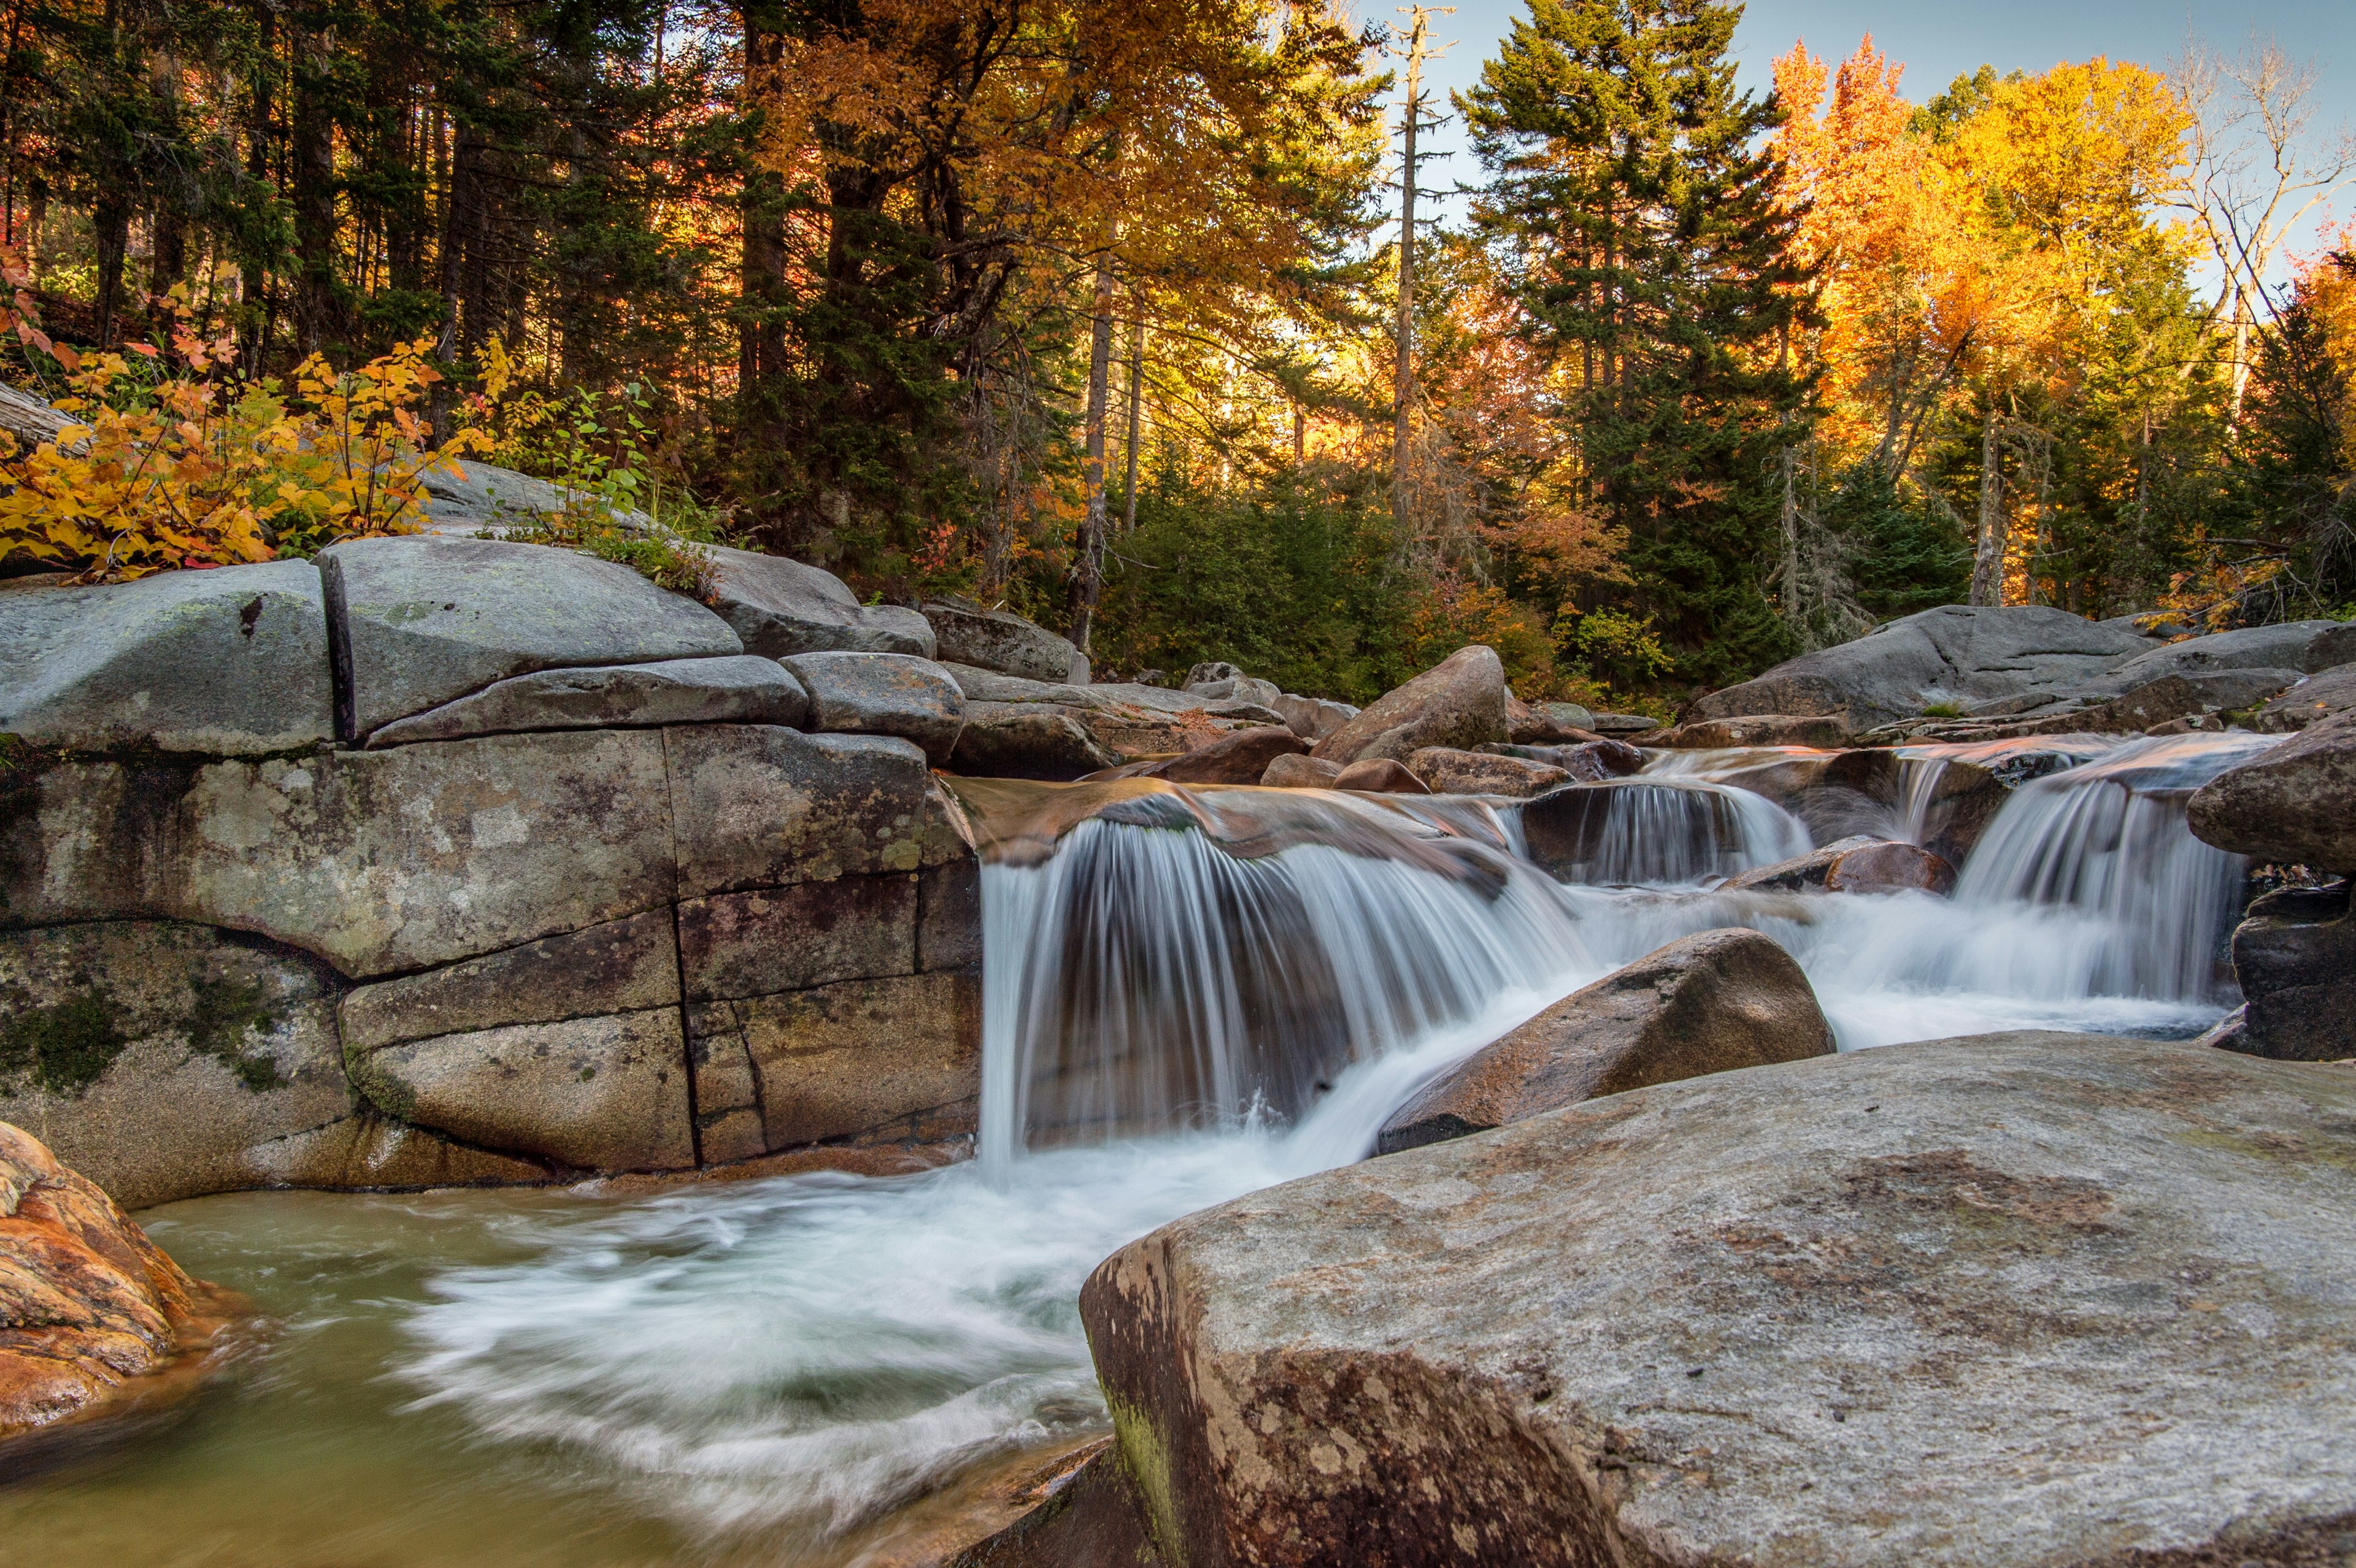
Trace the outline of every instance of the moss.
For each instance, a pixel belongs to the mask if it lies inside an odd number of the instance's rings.
[[[267,1003],[261,987],[252,981],[190,977],[194,1002],[186,1029],[192,1051],[217,1058],[235,1074],[249,1091],[259,1093],[283,1086],[288,1082],[268,1051],[248,1051],[244,1042],[250,1029],[268,1030],[281,1021]]]
[[[1926,706],[1922,711],[1922,717],[1933,719],[1959,719],[1966,716],[1964,709],[1958,704],[1952,702],[1942,702]]]
[[[1113,1422],[1119,1457],[1143,1504],[1149,1531],[1166,1560],[1184,1568],[1183,1542],[1178,1525],[1174,1483],[1168,1455],[1150,1414],[1105,1389],[1104,1395]]]
[[[97,990],[87,990],[51,1006],[21,1014],[0,1033],[0,1078],[28,1072],[34,1083],[48,1093],[79,1094],[99,1079],[129,1042],[117,1011]]]

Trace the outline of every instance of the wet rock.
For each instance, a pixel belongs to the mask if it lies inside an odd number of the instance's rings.
[[[1062,709],[1033,704],[968,702],[965,724],[948,761],[948,771],[965,776],[1066,782],[1121,765],[1120,755],[1099,744],[1087,726]]]
[[[329,547],[318,559],[326,588],[331,647],[338,672],[338,731],[346,739],[361,740],[385,723],[439,706],[503,678],[542,669],[740,655],[745,649],[725,622],[691,600],[663,591],[630,569],[558,548],[431,535],[348,541]]]
[[[270,943],[199,925],[154,921],[103,921],[0,933],[0,1119],[38,1130],[56,1150],[123,1204],[136,1208],[254,1185],[253,1152],[273,1141],[342,1118],[352,1108],[335,1019],[340,984],[326,964]]]
[[[1560,769],[1577,782],[1596,782],[1635,774],[1644,765],[1643,751],[1627,743],[1590,734],[1571,743],[1553,745],[1526,745],[1495,742],[1480,748],[1484,753],[1518,758]]]
[[[1754,679],[1704,697],[1693,706],[1696,719],[1711,720],[1765,715],[1836,717],[1858,732],[1921,715],[1924,708],[1947,701],[1970,707],[2007,699],[2052,700],[2152,648],[2149,641],[2130,629],[2097,624],[2050,606],[1979,607],[1944,606],[1888,623],[1853,642],[1802,656]]]
[[[2028,1032],[1884,1048],[1645,1088],[1254,1194],[1173,1223],[1108,1259],[1082,1291],[1082,1317],[1150,1534],[1169,1560],[1195,1565],[1409,1563],[1970,1565],[2329,1562],[2356,1509],[2356,1469],[2338,1442],[2356,1349],[2347,1331],[2356,1264],[2342,1238],[2356,1195],[2356,1081],[2343,1068],[2263,1061],[2186,1045]]]
[[[18,1127],[0,1122],[0,1443],[70,1417],[91,1414],[135,1388],[135,1379],[160,1371],[177,1354],[202,1347],[228,1304],[182,1272],[97,1185],[62,1165],[40,1142]]]
[[[2252,1055],[2295,1061],[2334,1061],[2356,1057],[2356,916],[2351,916],[2350,883],[2343,880],[2322,888],[2283,888],[2254,901],[2233,936],[2233,970],[2246,1001],[2230,1027],[2211,1042]]]
[[[1868,848],[1884,841],[1865,835],[1853,835],[1835,841],[1797,857],[1739,873],[1718,885],[1721,891],[1822,891],[1835,863],[1852,851]]]
[[[414,1040],[679,1005],[680,961],[672,911],[666,908],[525,944],[453,965],[356,987],[344,997],[337,1017],[345,1050],[356,1055]]]
[[[1396,1113],[1380,1131],[1376,1151],[1388,1154],[1501,1126],[1596,1097],[1706,1074],[1833,1053],[1834,1038],[1804,971],[1777,943],[1753,930],[1732,928],[1697,933],[1656,950],[1549,1008],[1440,1077]]]
[[[1280,757],[1305,755],[1310,747],[1289,728],[1267,726],[1241,730],[1183,755],[1159,762],[1134,765],[1134,773],[1178,783],[1199,784],[1249,784],[1260,782],[1269,763]]]
[[[2084,728],[2096,732],[2141,732],[2166,722],[2252,706],[2285,690],[2299,679],[2297,671],[2279,668],[2233,668],[2164,675],[2141,684],[2084,715]]]
[[[2315,723],[2259,756],[2215,777],[2191,797],[2187,815],[2194,834],[2216,847],[2266,861],[2303,865],[2336,872],[2356,871],[2356,714],[2344,713]]]
[[[1407,760],[1407,769],[1433,793],[1501,795],[1515,798],[1531,798],[1572,779],[1573,774],[1560,767],[1518,757],[1434,747],[1419,750]]]
[[[1904,842],[1884,842],[1857,848],[1839,856],[1827,869],[1824,887],[1830,892],[1864,894],[1922,891],[1944,897],[1953,892],[1958,876],[1955,868],[1944,857]]]
[[[678,911],[680,967],[691,1002],[733,999],[812,987],[838,981],[912,974],[916,971],[919,880],[915,873],[883,873],[736,892],[682,901]]]
[[[917,743],[934,766],[947,766],[965,721],[965,699],[959,688],[939,666],[923,658],[905,655],[830,652],[790,656],[781,661],[809,696],[811,727],[821,731],[898,736]]]
[[[1142,1501],[1116,1452],[1099,1451],[1052,1489],[1044,1499],[1009,1526],[952,1557],[947,1568],[1164,1568],[1165,1562],[1148,1535]]]
[[[2251,718],[2249,727],[2261,732],[2281,733],[2301,730],[2317,721],[2356,708],[2356,663],[2334,667],[2310,676],[2268,701]]]
[[[1351,763],[1340,769],[1329,787],[1339,790],[1430,795],[1431,789],[1402,763],[1387,758],[1371,758]]]
[[[584,1171],[684,1169],[694,1165],[685,1047],[677,1007],[656,1010],[496,1028],[406,1041],[354,1057],[350,1064],[354,1083],[378,1109],[395,1118],[444,1132],[464,1142],[499,1151],[538,1157]]]
[[[840,579],[819,568],[783,557],[721,547],[704,547],[714,563],[712,606],[742,637],[744,651],[775,658],[821,651],[894,653],[933,658],[938,644],[931,625],[919,612],[897,606],[862,605]]]
[[[1334,788],[1343,770],[1338,764],[1310,755],[1279,755],[1269,763],[1258,782],[1267,786],[1285,788]]]
[[[568,731],[198,765],[141,762],[61,764],[37,776],[18,809],[0,819],[0,907],[12,925],[126,917],[178,919],[258,932],[327,960],[356,979],[437,965],[658,907],[675,896],[673,794],[697,802],[695,767],[746,734],[792,738],[774,747],[813,757],[807,791],[770,810],[715,857],[731,862],[808,827],[859,772],[830,773],[829,747],[906,745],[881,739],[810,737],[764,727],[698,726],[676,731]],[[713,858],[709,810],[680,825],[679,855],[702,866]],[[922,803],[922,756],[907,746],[905,763],[915,811]],[[894,853],[895,837],[857,845],[862,859]]]
[[[424,741],[550,730],[650,727],[681,723],[735,722],[803,726],[809,720],[809,700],[793,677],[773,659],[750,655],[536,672],[506,679],[449,703],[383,726],[369,736],[369,749]]]
[[[935,633],[937,652],[926,656],[1047,683],[1069,682],[1081,654],[1069,641],[1024,618],[1007,612],[986,610],[965,599],[948,598],[925,603],[921,613]]]
[[[257,754],[304,748],[332,737],[335,715],[319,572],[307,562],[287,562],[166,572],[112,586],[16,592],[0,597],[0,730],[34,745],[96,752],[140,746],[218,755]]]
[[[1743,747],[1796,746],[1827,750],[1848,747],[1855,742],[1844,719],[1829,716],[1752,715],[1735,718],[1700,720],[1647,736],[1647,745],[1668,749],[1708,749]]]
[[[924,754],[909,741],[886,736],[813,735],[765,726],[701,726],[666,731],[680,898],[885,871],[913,872],[929,866],[970,859],[973,854],[960,814],[927,773]]]
[[[1381,698],[1355,719],[1316,743],[1312,754],[1345,765],[1364,760],[1388,758],[1400,761],[1423,747],[1437,746],[1470,750],[1488,742],[1506,740],[1506,690],[1502,665],[1494,651],[1477,645],[1461,649],[1438,665]]]
[[[370,1107],[321,1127],[282,1137],[246,1151],[247,1187],[412,1190],[455,1186],[547,1185],[555,1174],[545,1162],[460,1145],[424,1128],[386,1117]]]
[[[1360,709],[1346,703],[1280,693],[1269,705],[1295,734],[1312,744],[1343,727],[1360,713]]]

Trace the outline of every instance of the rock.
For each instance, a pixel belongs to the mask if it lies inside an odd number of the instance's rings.
[[[661,590],[632,570],[565,549],[494,540],[427,536],[348,540],[321,551],[331,649],[338,673],[338,734],[358,741],[391,720],[433,709],[506,677],[548,668],[638,663],[743,654],[744,648],[724,621],[691,600]]]
[[[162,1371],[176,1356],[202,1347],[225,1314],[229,1302],[186,1275],[92,1182],[60,1164],[42,1144],[20,1128],[0,1122],[0,1443],[70,1416],[89,1414],[134,1391],[136,1379]]]
[[[1852,851],[1869,848],[1883,842],[1867,835],[1853,835],[1835,841],[1797,857],[1736,874],[1718,885],[1720,891],[1822,891],[1835,863]]]
[[[273,1141],[338,1120],[352,1109],[335,1018],[341,986],[326,965],[260,939],[170,922],[109,921],[0,933],[0,1119],[35,1129],[120,1203],[136,1208],[254,1185],[254,1151]]]
[[[703,547],[714,563],[712,606],[742,637],[745,651],[775,658],[812,652],[842,651],[903,654],[932,659],[938,643],[930,624],[920,613],[900,606],[862,604],[840,579],[819,568],[787,558],[721,547]]]
[[[896,977],[856,980],[766,997],[712,1003],[691,1010],[700,1113],[706,1159],[738,1158],[822,1141],[936,1142],[973,1133],[980,1070],[980,993],[978,975],[927,973]]]
[[[453,965],[356,987],[343,997],[337,1019],[345,1051],[355,1057],[410,1040],[483,1031],[511,1025],[550,1023],[584,1017],[641,1011],[680,1005],[681,965],[672,911],[663,909],[541,939]]]
[[[1531,798],[1574,777],[1563,768],[1517,757],[1433,747],[1417,750],[1407,761],[1407,769],[1436,794],[1505,795],[1514,798]]]
[[[334,735],[334,699],[319,574],[305,561],[161,572],[119,585],[16,592],[0,598],[0,728],[32,745],[94,752],[142,746],[224,756],[304,749]]]
[[[680,723],[734,722],[802,726],[809,721],[809,700],[793,677],[774,660],[750,655],[537,672],[503,680],[468,696],[377,729],[367,741],[369,750],[416,741],[545,730],[649,727]]]
[[[2191,796],[2187,817],[2196,836],[2221,848],[2273,863],[2299,864],[2337,872],[2356,871],[2356,716],[2344,713],[2318,722],[2251,761],[2219,774]]]
[[[826,652],[790,656],[780,661],[809,695],[811,727],[821,731],[898,736],[916,742],[934,766],[947,766],[964,724],[965,699],[959,688],[937,664],[914,656],[870,653]]]
[[[1285,723],[1296,735],[1313,744],[1358,716],[1360,709],[1345,703],[1281,693],[1267,705],[1281,716]]]
[[[2356,1468],[2339,1442],[2356,1353],[2348,1328],[2356,1263],[2343,1238],[2356,1199],[2356,1078],[2339,1067],[2261,1061],[2188,1045],[2028,1032],[1901,1046],[1703,1077],[1605,1097],[1481,1136],[1345,1168],[1193,1214],[1123,1249],[1095,1271],[1080,1300],[1097,1369],[1152,1538],[1170,1562],[1197,1565],[1438,1563],[1895,1565],[2328,1563],[2356,1509]]]
[[[454,465],[438,464],[424,470],[419,478],[424,494],[421,518],[429,533],[455,536],[495,536],[504,529],[530,526],[545,517],[559,516],[581,505],[604,507],[600,498],[512,470],[468,457]],[[626,529],[644,531],[653,527],[645,514],[631,509],[609,510],[614,521]]]
[[[1597,716],[1584,706],[1567,702],[1542,702],[1532,705],[1567,729],[1594,733],[1597,727]]]
[[[2151,648],[2149,640],[2126,628],[2100,625],[2052,607],[1980,607],[1945,606],[1892,621],[1849,643],[1802,656],[1748,681],[1703,697],[1692,708],[1696,719],[1711,720],[1765,715],[1841,718],[1855,733],[1921,715],[1925,708],[1945,702],[1973,707],[2005,699],[2052,700]]]
[[[1332,762],[1305,755],[1286,754],[1274,758],[1264,771],[1259,783],[1269,787],[1290,788],[1335,788],[1343,769]]]
[[[411,1040],[355,1056],[350,1064],[354,1083],[377,1107],[395,1118],[439,1129],[464,1142],[502,1151],[540,1157],[582,1171],[678,1170],[696,1165],[680,1012],[675,1006],[648,1011],[503,1027]]]
[[[1086,684],[1084,656],[1067,640],[1020,616],[1002,611],[986,610],[968,601],[951,598],[926,603],[921,613],[934,632],[937,649],[927,656],[1043,682],[1071,682],[1077,659],[1082,672],[1076,684]]]
[[[1116,1451],[1100,1451],[1051,1488],[1045,1499],[1010,1525],[948,1559],[948,1568],[1166,1568],[1145,1529],[1143,1505]]]
[[[1243,729],[1179,757],[1136,766],[1139,773],[1176,783],[1201,784],[1249,784],[1260,782],[1269,763],[1280,757],[1305,755],[1310,747],[1290,729],[1271,726]]]
[[[1855,744],[1845,720],[1829,716],[1754,715],[1730,719],[1702,720],[1649,735],[1646,743],[1656,748],[1683,749],[1792,746],[1832,751]]]
[[[1120,755],[1098,744],[1087,728],[1064,709],[1032,704],[968,702],[965,723],[948,763],[948,771],[961,775],[1067,782],[1120,765]]]
[[[2356,917],[2351,914],[2350,883],[2344,880],[2321,888],[2284,888],[2254,900],[2231,940],[2235,975],[2246,1000],[2232,1030],[2217,1043],[2244,1053],[2283,1060],[2332,1061],[2356,1058]]]
[[[691,1002],[735,999],[809,988],[839,981],[901,976],[916,971],[918,876],[902,872],[848,877],[717,895],[681,902],[678,909],[679,967]]]
[[[1560,769],[1577,782],[1596,782],[1633,774],[1641,770],[1644,762],[1643,751],[1627,743],[1590,734],[1573,743],[1548,745],[1494,743],[1479,748],[1484,753],[1516,758]]]
[[[320,1127],[278,1139],[246,1151],[250,1187],[411,1190],[456,1186],[546,1185],[555,1173],[543,1162],[458,1145],[431,1131],[385,1117],[370,1107]]]
[[[2159,724],[2227,709],[2247,708],[2285,690],[2300,677],[2296,670],[2270,668],[2234,668],[2203,672],[2167,674],[2141,684],[2085,714],[2084,728],[2094,732],[2140,732]]]
[[[1317,742],[1312,754],[1346,766],[1358,761],[1387,758],[1399,761],[1428,745],[1470,750],[1487,742],[1505,740],[1506,691],[1502,666],[1494,652],[1477,644],[1460,650],[1437,666],[1381,698],[1355,719]]]
[[[1804,971],[1776,942],[1754,930],[1733,928],[1703,932],[1664,946],[1557,1003],[1440,1077],[1396,1113],[1380,1131],[1376,1151],[1388,1154],[1501,1126],[1596,1097],[1707,1074],[1833,1053],[1835,1040]]]
[[[1826,891],[1839,893],[1878,893],[1905,891],[1923,891],[1944,897],[1953,892],[1957,880],[1957,869],[1944,857],[1913,845],[1901,842],[1886,842],[1858,848],[1841,855],[1829,867],[1825,882]]]
[[[8,923],[29,925],[122,917],[183,919],[254,932],[323,957],[356,979],[429,967],[656,908],[674,898],[680,860],[734,862],[769,842],[850,831],[846,823],[809,827],[862,772],[836,766],[821,739],[764,726],[693,726],[672,731],[594,731],[488,737],[380,751],[195,764],[116,762],[57,765],[34,778],[19,809],[0,817],[0,909]],[[730,842],[714,849],[708,808],[672,818],[673,798],[696,799],[695,764],[747,735],[792,737],[775,747],[809,759],[805,791],[788,802],[749,801],[730,809],[769,814],[730,829]],[[924,801],[922,755],[906,747],[905,810],[916,813]],[[858,859],[918,855],[894,837],[857,845]],[[830,745],[905,746],[905,742],[840,736]]]
[[[813,735],[764,726],[701,726],[666,731],[680,898],[889,871],[911,872],[974,857],[961,813],[935,784],[915,743],[886,736]]]
[[[1339,790],[1413,795],[1430,795],[1432,790],[1402,763],[1390,758],[1370,758],[1341,768],[1328,787]]]
[[[1592,737],[1582,726],[1574,726],[1550,710],[1555,705],[1532,705],[1522,701],[1508,689],[1506,722],[1508,742],[1528,745],[1551,745],[1580,741]],[[1559,705],[1571,708],[1581,717],[1591,720],[1593,715],[1575,705]]]
[[[1189,694],[1215,700],[1231,700],[1249,703],[1273,711],[1283,694],[1275,683],[1248,676],[1235,665],[1224,662],[1207,662],[1195,665],[1189,671],[1183,688]]]
[[[1585,727],[1599,736],[1616,739],[1649,734],[1662,729],[1658,720],[1643,715],[1599,712],[1592,715],[1592,723]]]
[[[2115,666],[2092,689],[2101,692],[2125,694],[2169,675],[2287,669],[2295,673],[2313,673],[2356,660],[2356,624],[2326,619],[2248,627],[2163,645]]]
[[[2316,721],[2356,708],[2356,663],[2337,667],[2310,676],[2265,704],[2251,719],[2249,727],[2261,732],[2279,733],[2300,730]]]

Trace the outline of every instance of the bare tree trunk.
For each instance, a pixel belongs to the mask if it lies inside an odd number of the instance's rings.
[[[1086,507],[1069,592],[1069,639],[1083,655],[1089,654],[1092,622],[1098,598],[1108,510],[1105,490],[1105,453],[1112,334],[1113,266],[1109,226],[1105,249],[1100,251],[1096,272],[1086,423],[1087,459],[1084,473]]]
[[[1132,297],[1138,308],[1130,328],[1126,443],[1126,484],[1124,533],[1133,532],[1137,522],[1144,333],[1141,303]]]
[[[1392,507],[1395,525],[1404,539],[1408,528],[1407,493],[1411,418],[1414,399],[1412,303],[1414,283],[1415,219],[1418,123],[1419,119],[1419,71],[1425,54],[1427,9],[1419,5],[1413,8],[1403,121],[1403,146],[1396,348]]]
[[[293,205],[299,272],[294,310],[301,349],[306,355],[331,346],[340,330],[336,258],[337,233],[333,120],[329,104],[332,46],[319,27],[324,18],[313,14],[299,26],[294,37],[294,86],[290,140]]]
[[[1999,606],[2003,601],[2003,561],[2006,533],[2002,502],[2003,482],[2001,469],[2001,422],[1997,402],[1991,395],[1983,432],[1982,476],[1979,498],[1977,539],[1969,603],[1976,606]]]

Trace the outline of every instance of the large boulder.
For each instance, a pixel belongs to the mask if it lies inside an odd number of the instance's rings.
[[[1360,709],[1346,703],[1280,692],[1268,706],[1280,714],[1295,734],[1312,744],[1343,727],[1360,714]]]
[[[906,655],[845,652],[827,652],[789,656],[781,662],[809,696],[809,727],[819,731],[897,736],[916,743],[934,766],[947,766],[965,721],[965,697],[943,667],[926,659]]]
[[[1062,708],[1041,704],[969,701],[966,708],[966,721],[948,763],[948,771],[966,776],[1067,782],[1121,765],[1120,755],[1099,744],[1087,727]]]
[[[123,1205],[137,1208],[253,1184],[267,1145],[345,1117],[352,1108],[337,1028],[337,978],[326,964],[264,941],[199,925],[152,921],[104,921],[0,933],[0,1119],[39,1129],[57,1151]]]
[[[2140,683],[2074,720],[2087,731],[2098,732],[2140,732],[2167,722],[2254,706],[2286,690],[2300,678],[2297,671],[2286,668],[2235,668],[2170,672]]]
[[[2288,732],[2356,708],[2356,663],[2340,666],[2309,676],[2266,702],[2250,720],[2250,728],[2262,732]]]
[[[2356,871],[2356,713],[2342,713],[2310,726],[2258,756],[2211,779],[2191,797],[2187,817],[2195,835],[2218,848],[2269,862],[2303,865],[2339,872]]]
[[[1942,855],[1912,844],[1854,834],[1799,857],[1737,874],[1719,885],[1724,891],[1823,891],[1867,894],[1920,891],[1944,896],[1953,891],[1959,875],[1952,862]]]
[[[1502,664],[1494,650],[1476,645],[1461,649],[1440,664],[1382,697],[1359,715],[1316,743],[1312,754],[1346,766],[1361,760],[1387,758],[1402,762],[1419,749],[1434,746],[1469,750],[1507,739],[1506,714],[1507,694]]]
[[[1391,1117],[1378,1135],[1377,1152],[1387,1154],[1492,1129],[1596,1097],[1709,1073],[1830,1054],[1835,1040],[1804,973],[1777,942],[1753,930],[1730,928],[1704,932],[1662,947],[1547,1008],[1430,1084]]]
[[[2150,641],[2129,628],[2096,624],[2051,607],[1982,607],[1945,606],[1889,623],[1852,642],[1802,656],[1755,678],[1706,696],[1693,706],[1695,719],[1714,720],[1764,715],[1838,717],[1856,733],[1921,715],[1926,707],[1953,702],[1976,709],[1991,703],[2051,701],[2153,647]]]
[[[806,725],[810,701],[794,677],[774,659],[746,655],[544,671],[509,678],[451,702],[377,729],[367,741],[369,748],[485,734],[567,729],[610,729],[717,722]]]
[[[2255,900],[2233,934],[2232,950],[2235,976],[2246,1001],[2229,1020],[2206,1038],[2210,1043],[2254,1055],[2296,1061],[2343,1061],[2356,1057],[2356,914],[2351,914],[2351,884],[2344,880],[2326,886],[2282,888]]]
[[[1193,784],[1249,784],[1259,783],[1269,764],[1280,757],[1304,756],[1310,746],[1289,728],[1258,726],[1235,731],[1222,739],[1176,757],[1125,766],[1110,776],[1144,776]]]
[[[188,1277],[95,1184],[62,1165],[40,1142],[18,1127],[0,1122],[0,1444],[70,1416],[91,1414],[210,1338],[230,1303]]]
[[[920,613],[935,633],[937,659],[1046,683],[1066,683],[1081,656],[1071,642],[1024,618],[1004,611],[987,610],[968,601],[951,598],[925,603]]]
[[[319,571],[305,561],[284,562],[162,573],[108,587],[15,591],[0,598],[0,731],[37,745],[91,752],[151,746],[166,751],[234,755],[299,750],[333,737],[334,697]]]
[[[1081,1311],[1147,1533],[1171,1563],[1822,1564],[1933,1568],[2334,1562],[2356,1509],[2356,1457],[2340,1439],[2356,1363],[2356,1259],[2343,1234],[2356,1199],[2356,1076],[2337,1066],[2267,1062],[2187,1045],[2028,1032],[1879,1049],[1653,1086],[1253,1194],[1177,1221],[1115,1253],[1083,1288]]]
[[[1283,695],[1276,683],[1249,676],[1232,664],[1215,661],[1198,664],[1191,668],[1184,683],[1185,692],[1209,699],[1249,703],[1274,712]]]
[[[744,646],[724,621],[691,600],[663,591],[630,569],[565,549],[479,539],[414,536],[347,541],[321,552],[331,644],[338,673],[338,731],[345,739],[362,740],[385,723],[439,706],[506,677],[542,669],[740,655]]]
[[[497,537],[508,529],[534,527],[544,519],[591,507],[627,530],[646,530],[651,524],[643,512],[609,509],[599,496],[470,457],[459,462],[433,464],[420,474],[422,523],[431,534]]]
[[[918,612],[896,606],[862,605],[841,581],[822,569],[787,558],[722,547],[702,547],[713,563],[712,604],[742,638],[744,651],[776,658],[809,652],[849,651],[905,654],[934,658],[937,641],[930,624]]]
[[[1574,775],[1560,766],[1514,756],[1437,747],[1419,749],[1405,761],[1408,769],[1437,794],[1487,795],[1526,800],[1573,779]]]
[[[2090,687],[2096,693],[2126,693],[2169,675],[2196,676],[2229,671],[2286,670],[2310,674],[2356,660],[2356,624],[2326,619],[2254,626],[2187,639],[2152,648],[2114,667]]]

